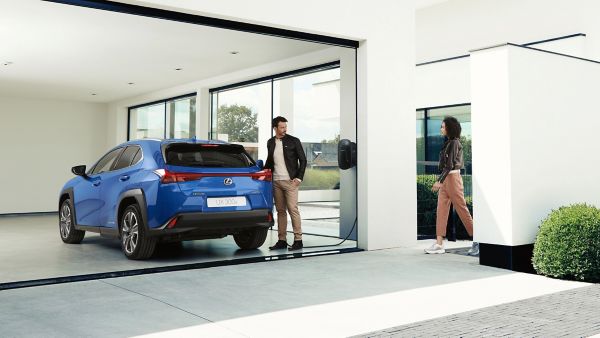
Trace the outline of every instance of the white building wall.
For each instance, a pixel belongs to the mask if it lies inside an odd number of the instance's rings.
[[[507,42],[520,44],[578,33],[586,33],[584,58],[600,59],[600,22],[597,17],[600,10],[600,2],[592,0],[450,0],[440,4],[418,10],[416,14],[416,58],[418,63],[467,54],[470,50]]]
[[[414,63],[414,3],[410,1],[383,0],[375,6],[368,2],[327,1],[309,0],[295,3],[273,0],[264,0],[259,3],[240,0],[209,1],[161,0],[149,0],[134,2],[165,8],[289,29],[355,39],[361,41],[358,51],[358,116],[357,120],[358,128],[357,142],[359,155],[358,180],[358,213],[359,247],[367,249],[376,249],[415,244],[416,238],[416,193],[415,184],[416,166],[406,166],[405,159],[416,159],[414,127],[414,100],[413,93]],[[390,156],[390,145],[398,145],[394,150],[394,156]]]
[[[473,144],[473,166],[478,171],[474,175],[474,195],[475,239],[484,243],[514,246],[534,243],[541,220],[552,210],[567,204],[582,202],[600,206],[600,184],[594,178],[595,168],[600,167],[600,161],[593,150],[597,141],[597,129],[600,124],[600,115],[592,113],[597,105],[596,89],[600,84],[600,64],[512,46],[504,46],[472,53],[471,70],[473,87],[472,110]]]
[[[463,103],[468,103],[471,101],[470,82],[470,60],[468,56],[463,58],[429,64],[416,67],[415,78],[415,100],[417,108],[423,108],[440,106]]]
[[[511,174],[510,130],[511,124],[508,61],[508,52],[506,48],[500,48],[476,52],[470,56],[472,90],[471,113],[472,142],[474,240],[484,243],[505,244],[511,243],[513,229],[512,225]]]
[[[58,197],[63,184],[74,176],[71,172],[71,167],[83,164],[90,166],[107,150],[105,136],[107,128],[106,114],[107,106],[103,104],[24,98],[0,97],[0,115],[2,119],[0,126],[0,151],[2,155],[2,174],[0,180],[0,214],[39,212],[52,212],[58,210]]]
[[[471,102],[471,97],[470,74],[471,70],[469,57],[461,58],[417,66],[415,76],[415,99],[417,108],[424,108]],[[585,57],[585,44],[588,37],[580,36],[532,45],[531,47],[579,57]],[[491,43],[482,45],[471,45],[470,49],[475,49],[491,45]],[[546,36],[545,39],[555,38],[558,36]],[[502,41],[505,43],[514,41]]]

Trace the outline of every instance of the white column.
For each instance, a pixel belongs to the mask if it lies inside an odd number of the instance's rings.
[[[509,99],[508,50],[506,46],[471,53],[471,102],[473,177],[473,192],[474,240],[483,243],[506,245],[512,245],[513,220],[512,215],[511,191],[510,112]]]

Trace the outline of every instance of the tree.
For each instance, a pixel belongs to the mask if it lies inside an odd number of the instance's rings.
[[[340,140],[340,134],[336,134],[338,135],[335,135],[334,139],[329,140],[323,139],[321,143],[334,144],[338,144]]]
[[[234,104],[230,106],[226,105],[220,106],[217,113],[218,131],[219,134],[228,134],[228,142],[258,142],[258,135],[257,114],[253,113],[252,112],[249,107]]]

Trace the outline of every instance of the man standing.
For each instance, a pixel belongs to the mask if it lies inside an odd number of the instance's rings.
[[[275,136],[268,140],[267,144],[268,152],[267,160],[264,167],[273,170],[273,193],[277,212],[278,234],[278,242],[268,249],[284,249],[288,247],[286,239],[287,229],[287,212],[289,212],[292,222],[292,226],[294,234],[294,240],[293,244],[289,250],[303,249],[300,213],[298,209],[298,194],[299,186],[302,181],[307,163],[305,154],[301,143],[299,139],[287,134],[287,121],[284,117],[278,116],[272,120],[272,126],[274,130]]]

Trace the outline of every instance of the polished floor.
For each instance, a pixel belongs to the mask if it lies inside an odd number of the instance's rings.
[[[135,270],[152,273],[152,269],[190,265],[195,268],[200,263],[230,262],[252,258],[268,257],[288,254],[288,250],[277,250],[271,251],[267,248],[278,240],[276,230],[270,231],[264,245],[257,250],[240,250],[230,235],[222,239],[191,241],[184,242],[183,247],[178,249],[159,247],[155,255],[150,259],[143,261],[128,260],[123,254],[118,240],[104,237],[94,233],[88,233],[80,245],[67,245],[60,240],[56,215],[31,215],[27,216],[0,216],[0,286],[16,282],[127,271]],[[356,248],[356,241],[347,241],[340,245],[334,246],[342,241],[334,235],[339,232],[339,222],[335,217],[337,210],[333,208],[303,206],[303,218],[311,218],[303,220],[303,228],[306,233],[303,238],[305,246],[321,246],[317,248],[306,248],[299,252],[295,252],[296,256],[331,250]],[[293,235],[289,233],[287,242],[292,243]]]

